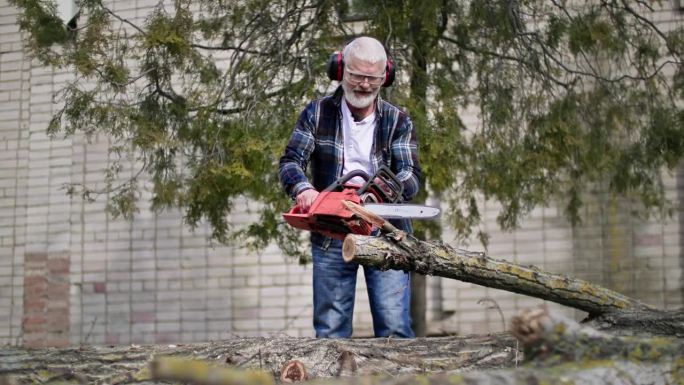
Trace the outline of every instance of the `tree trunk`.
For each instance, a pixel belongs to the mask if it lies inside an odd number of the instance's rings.
[[[7,347],[0,350],[0,383],[45,383],[49,382],[126,384],[149,380],[153,376],[149,366],[155,358],[173,356],[196,360],[230,369],[257,369],[271,374],[273,378],[280,378],[282,367],[291,360],[298,360],[304,365],[309,378],[374,375],[381,374],[392,376],[415,373],[438,373],[444,371],[486,369],[514,366],[523,357],[516,349],[516,340],[507,333],[486,336],[403,339],[382,338],[372,339],[253,338],[242,338],[216,342],[190,345],[97,347],[93,346],[67,349],[45,349],[35,350]],[[188,373],[178,366],[178,362],[162,360],[156,370],[160,378],[172,378],[191,383],[203,382],[197,376],[223,377],[232,375],[224,370],[209,374],[201,363],[185,364],[193,369]]]
[[[426,283],[426,277],[423,275],[416,272],[410,272],[411,286],[411,300],[410,304],[411,308],[412,328],[417,337],[425,337],[427,334],[427,323],[426,316],[427,312]]]
[[[475,253],[453,248],[440,242],[422,242],[402,232],[392,231],[381,237],[368,237],[351,234],[345,239],[343,247],[343,256],[346,260],[383,269],[394,269],[410,271],[454,279],[526,295],[550,301],[585,311],[589,314],[589,319],[602,328],[613,327],[628,328],[632,331],[645,330],[654,334],[675,335],[684,335],[684,315],[682,311],[672,312],[660,311],[637,300],[589,282],[561,275],[545,272],[533,266],[523,266],[505,261],[493,259],[482,253]]]

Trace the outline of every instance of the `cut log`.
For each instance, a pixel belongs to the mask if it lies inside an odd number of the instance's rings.
[[[468,372],[468,373],[449,371],[440,374],[426,373],[399,376],[387,375],[364,376],[351,378],[319,379],[306,383],[311,385],[376,384],[388,385],[425,384],[515,384],[528,383],[635,384],[662,384],[679,383],[684,376],[684,359],[680,356],[684,348],[684,341],[674,338],[650,338],[616,337],[580,324],[566,317],[550,314],[545,307],[522,312],[512,320],[512,332],[526,349],[525,366],[501,370]],[[225,384],[232,384],[244,374],[237,373],[232,377],[225,379]],[[349,359],[350,351],[343,351],[341,358]],[[191,383],[207,383],[203,381]]]
[[[284,365],[280,371],[280,381],[283,383],[293,383],[305,381],[308,378],[306,369],[303,363],[297,360],[291,360]]]
[[[471,384],[476,385],[503,384],[553,384],[557,383],[604,384],[675,384],[684,374],[684,366],[670,356],[666,362],[638,362],[630,359],[574,362],[548,367],[540,367],[532,366],[487,372],[481,371],[465,373],[421,374],[408,376],[404,375],[398,377],[386,375],[329,379],[321,379],[305,382],[312,385],[373,384],[391,385],[425,384],[445,385],[450,384]],[[178,383],[210,385],[253,384],[275,384],[272,378],[270,383],[263,380],[256,382],[245,382],[246,374],[236,371],[225,370],[221,375],[206,379],[202,377],[196,380],[193,374],[182,376],[182,379],[170,377],[166,379]],[[265,378],[269,375],[264,372],[254,372]]]
[[[520,265],[506,261],[493,259],[482,253],[476,253],[454,248],[440,242],[422,242],[409,235],[399,240],[384,237],[372,237],[349,234],[344,241],[343,254],[344,261],[351,261],[384,269],[395,269],[409,271],[417,271],[423,274],[439,276],[499,289],[510,291],[551,301],[585,311],[591,315],[596,315],[613,311],[638,310],[655,310],[650,306],[621,294],[588,282],[542,271],[536,267]]]
[[[534,361],[535,365],[545,364],[549,365],[592,360],[622,360],[626,359],[642,364],[647,363],[670,362],[679,357],[684,359],[684,340],[676,338],[664,337],[645,338],[618,336],[600,331],[588,326],[579,324],[570,318],[557,314],[549,313],[546,307],[542,306],[536,309],[525,310],[511,320],[511,332],[520,342],[524,349],[527,362]]]
[[[635,299],[586,281],[543,271],[533,266],[524,266],[502,260],[496,260],[484,254],[454,248],[441,242],[425,242],[397,231],[391,231],[380,237],[373,237],[348,234],[343,245],[343,258],[347,261],[354,261],[360,264],[385,269],[392,269],[416,272],[453,279],[530,296],[550,301],[587,312],[594,325],[604,328],[623,328],[639,332],[639,328],[653,334],[676,335],[684,335],[684,312],[680,311],[671,312],[658,310]],[[639,326],[630,329],[629,324]]]
[[[628,310],[617,312],[604,313],[594,318],[589,320],[589,324],[600,329],[610,329],[621,334],[631,334],[635,335],[642,334],[672,336],[684,338],[684,309],[670,311],[660,310],[651,310],[647,311],[635,310]]]
[[[634,385],[679,384],[684,373],[684,365],[676,362],[652,364],[642,364],[630,361],[587,361],[589,362],[567,364],[544,368],[532,367],[523,367],[515,369],[499,370],[486,372],[482,371],[455,374],[425,375],[393,377],[389,376],[382,376],[358,378],[346,378],[319,380],[305,383],[313,385],[411,385],[415,384],[430,385],[449,385],[453,384],[486,385],[554,384],[611,385]]]
[[[84,347],[71,349],[53,349],[31,350],[7,347],[0,351],[0,383],[114,383],[118,384],[149,383],[229,384],[236,383],[254,383],[250,378],[265,384],[276,382],[282,374],[282,368],[296,360],[312,374],[307,384],[467,384],[574,383],[591,384],[655,384],[678,383],[684,376],[683,341],[675,338],[638,339],[631,337],[617,337],[579,325],[573,321],[537,310],[524,313],[515,319],[512,329],[530,355],[520,367],[514,340],[504,334],[464,338],[450,337],[437,338],[340,340],[297,338],[260,338],[238,339],[211,343],[174,346]]]
[[[188,374],[178,368],[177,361],[166,361],[162,359],[170,356],[184,359],[201,367],[218,366],[226,370],[211,369],[216,376],[228,375],[232,369],[249,369],[265,371],[274,379],[280,378],[282,369],[289,361],[297,360],[306,368],[308,378],[346,376],[363,376],[383,374],[392,376],[415,373],[437,373],[442,371],[488,369],[513,366],[523,358],[516,348],[517,342],[508,333],[484,336],[405,339],[349,339],[345,340],[302,338],[237,338],[218,342],[172,346],[165,345],[102,347],[95,346],[65,349],[43,349],[33,350],[11,347],[0,348],[0,381],[22,384],[47,382],[118,384],[149,382],[153,376],[149,364],[156,359],[166,366],[156,368],[159,378],[177,378]],[[199,375],[204,369],[191,373]],[[196,376],[191,381],[203,379]],[[189,382],[189,377],[182,377]]]

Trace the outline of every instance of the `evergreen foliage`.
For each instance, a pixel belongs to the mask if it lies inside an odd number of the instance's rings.
[[[453,0],[349,1],[339,0],[177,0],[159,5],[143,19],[126,19],[101,0],[81,0],[75,27],[66,27],[56,15],[54,4],[39,0],[9,0],[22,10],[18,22],[28,38],[29,51],[44,65],[74,71],[76,77],[58,92],[62,107],[55,115],[48,131],[55,136],[102,133],[112,138],[112,166],[107,175],[107,188],[98,192],[87,186],[71,186],[70,191],[91,200],[104,191],[110,192],[109,209],[128,218],[135,213],[142,173],[152,178],[152,208],[180,207],[191,227],[208,220],[216,240],[225,241],[238,237],[257,249],[274,240],[288,254],[302,255],[299,234],[279,220],[291,203],[282,192],[277,179],[277,162],[299,112],[307,101],[334,87],[325,77],[324,61],[352,35],[350,16],[363,16],[366,32],[385,41],[399,67],[398,84],[384,94],[394,103],[407,108],[419,132],[421,161],[430,189],[443,197],[451,225],[465,238],[481,223],[480,196],[503,204],[497,220],[504,229],[514,228],[534,207],[560,201],[573,224],[579,223],[584,194],[597,187],[643,204],[642,213],[663,212],[667,207],[660,173],[678,167],[684,151],[682,53],[684,49],[684,31],[681,26],[664,27],[653,20],[664,15],[674,18],[669,2],[612,0],[581,2],[553,0],[473,1]],[[240,195],[260,203],[260,221],[239,229],[227,219]],[[460,118],[465,109],[479,110],[480,126],[468,128]],[[133,156],[138,173],[121,175],[125,158]],[[477,234],[486,243],[486,233]]]

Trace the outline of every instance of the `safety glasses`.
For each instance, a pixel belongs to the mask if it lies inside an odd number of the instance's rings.
[[[347,80],[356,85],[361,83],[365,80],[372,86],[378,86],[384,83],[385,79],[385,74],[379,75],[371,75],[354,72],[349,70],[345,68],[345,72],[347,73]]]

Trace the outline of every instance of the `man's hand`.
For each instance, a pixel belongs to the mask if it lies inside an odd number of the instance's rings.
[[[307,189],[299,194],[296,198],[296,204],[299,205],[303,213],[307,213],[311,206],[319,194],[319,192],[314,189]]]

